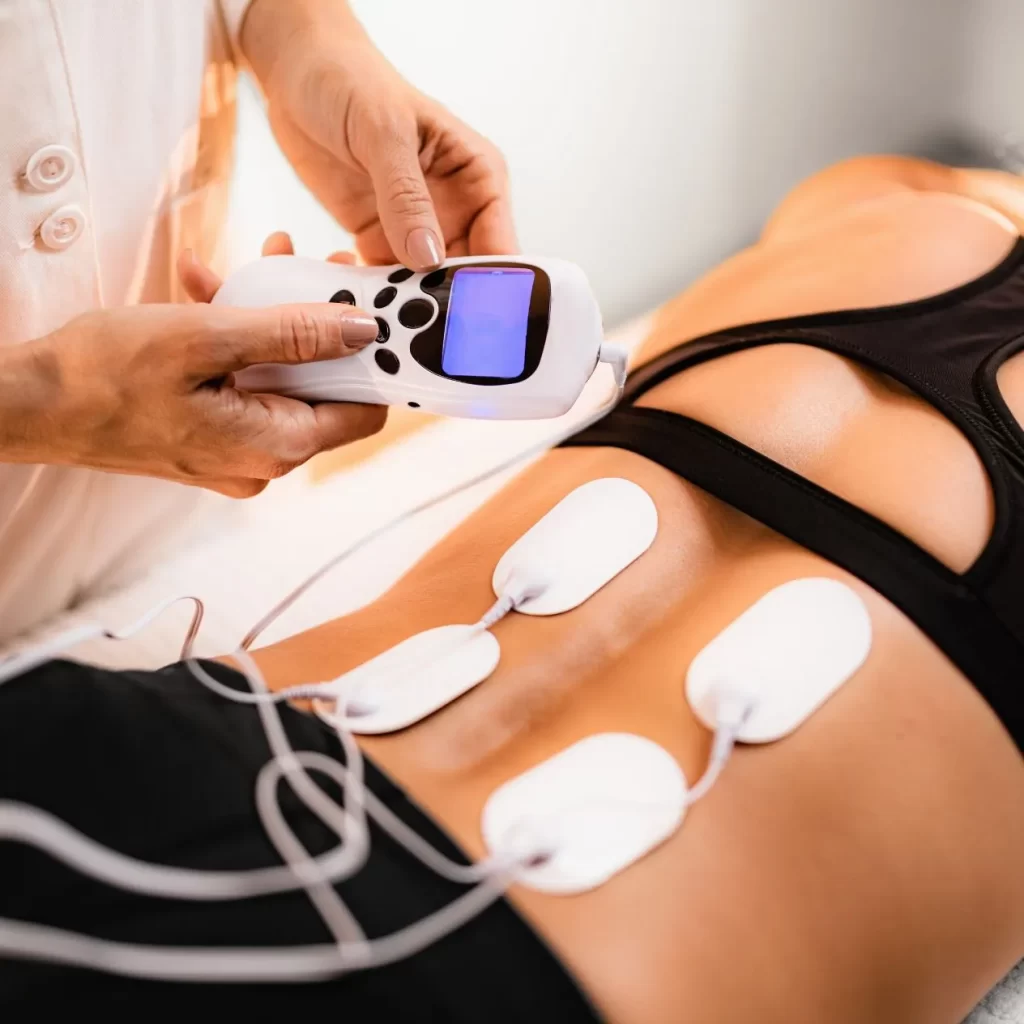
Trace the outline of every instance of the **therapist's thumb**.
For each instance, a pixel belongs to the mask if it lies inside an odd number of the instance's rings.
[[[189,369],[199,379],[238,371],[259,363],[299,364],[341,358],[356,353],[376,338],[379,328],[372,316],[352,305],[325,304],[294,304],[257,308],[198,306],[193,307],[203,319],[201,343],[192,347],[193,357]]]
[[[388,242],[398,261],[414,270],[421,271],[439,267],[445,256],[443,237],[419,160],[419,140],[415,122],[380,127],[368,153],[367,168],[373,185],[380,222]]]

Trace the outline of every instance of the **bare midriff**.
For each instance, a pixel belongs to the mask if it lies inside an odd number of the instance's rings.
[[[383,597],[358,612],[257,652],[272,687],[332,678],[424,628],[477,619],[492,602],[492,569],[510,544],[576,486],[598,477],[625,477],[645,488],[658,506],[659,532],[651,549],[580,608],[548,619],[513,614],[494,628],[503,652],[496,672],[473,691],[408,731],[360,740],[365,752],[433,816],[472,857],[485,855],[479,828],[483,804],[498,786],[589,734],[626,731],[650,738],[674,755],[691,783],[703,769],[710,740],[686,704],[683,683],[691,658],[739,613],[777,584],[809,575],[839,578],[860,593],[872,617],[873,645],[868,661],[798,732],[773,745],[738,750],[718,785],[665,844],[596,890],[577,896],[544,895],[515,886],[508,896],[608,1020],[620,1024],[768,1022],[955,1024],[1024,950],[1024,763],[1000,724],[966,680],[910,621],[862,583],[640,456],[613,449],[562,449],[547,455],[455,530]],[[892,524],[957,571],[966,569],[984,546],[992,525],[992,500],[980,460],[954,426],[906,390],[829,352],[774,344],[706,363],[656,387],[640,403],[684,413],[724,431]],[[914,300],[957,286],[997,264],[1015,242],[1007,227],[953,196],[914,193],[891,196],[850,208],[813,232],[756,246],[731,260],[663,309],[639,358],[648,358],[690,337],[746,322]],[[1024,406],[1024,369],[1011,362],[1000,380],[1011,408]]]

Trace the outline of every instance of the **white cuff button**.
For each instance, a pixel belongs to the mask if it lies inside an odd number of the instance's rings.
[[[69,148],[59,145],[51,145],[40,148],[29,160],[25,169],[24,176],[29,185],[34,189],[41,192],[49,192],[58,189],[72,177],[76,164],[75,155]]]
[[[85,215],[79,206],[69,205],[60,208],[52,213],[42,224],[39,231],[41,242],[50,249],[59,251],[67,249],[81,234],[85,225]]]

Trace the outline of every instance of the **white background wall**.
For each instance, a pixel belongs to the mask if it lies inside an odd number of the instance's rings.
[[[709,265],[747,241],[780,194],[802,176],[840,157],[866,151],[935,152],[942,141],[972,125],[982,136],[999,136],[1024,125],[1024,3],[1015,0],[430,0],[355,0],[354,6],[375,40],[404,74],[502,146],[511,167],[517,220],[524,250],[570,257],[586,268],[611,325],[673,293]],[[264,235],[279,227],[292,231],[301,250],[315,256],[345,245],[347,238],[303,191],[276,150],[253,95],[243,95],[235,206],[236,258],[252,257]]]
[[[997,144],[1008,143],[1014,152],[1006,155],[1017,165],[1014,169],[1024,170],[1024,3],[1019,0],[971,0],[972,26],[966,58],[967,68],[966,87],[960,96],[957,111],[960,121],[982,137]]]

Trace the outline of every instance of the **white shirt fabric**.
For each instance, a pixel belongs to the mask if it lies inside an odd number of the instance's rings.
[[[103,306],[181,299],[172,271],[175,254],[187,245],[216,266],[220,259],[234,131],[235,66],[233,41],[250,0],[0,0],[0,344],[16,344],[47,334],[84,311]],[[0,464],[0,643],[39,624],[61,610],[139,575],[201,522],[203,509],[220,503],[205,491],[153,480],[59,467]]]

